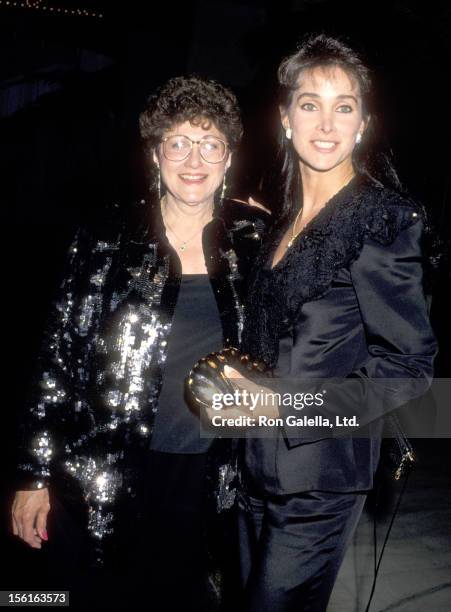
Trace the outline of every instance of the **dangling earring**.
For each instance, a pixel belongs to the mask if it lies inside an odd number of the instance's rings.
[[[360,144],[362,139],[362,135],[359,131],[356,135],[355,139],[355,143],[358,144]]]
[[[287,128],[285,132],[287,140],[291,140],[292,136],[292,130],[291,128]]]
[[[161,167],[157,166],[157,173],[158,171],[157,180],[157,185],[158,199],[161,200],[161,175],[160,168]]]
[[[222,186],[220,200],[221,198],[221,203],[224,199],[226,190],[227,187],[225,179],[226,178],[225,174],[224,174]]]

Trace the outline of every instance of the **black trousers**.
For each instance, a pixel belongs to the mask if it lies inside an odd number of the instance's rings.
[[[117,533],[118,544],[116,556],[102,569],[86,568],[87,535],[77,517],[56,495],[52,495],[48,527],[49,540],[45,558],[47,564],[48,588],[70,590],[71,610],[112,610],[162,612],[177,610],[200,612],[206,608],[205,593],[206,554],[204,512],[205,455],[172,454],[151,451],[143,468],[141,492],[136,499],[130,501],[130,509]],[[140,520],[132,511],[139,507]]]
[[[263,498],[248,496],[248,505],[241,504],[239,515],[240,548],[242,581],[245,588],[243,612],[325,612],[338,571],[344,556],[345,550],[359,520],[366,498],[365,493],[350,493],[346,494],[313,491],[304,493]]]

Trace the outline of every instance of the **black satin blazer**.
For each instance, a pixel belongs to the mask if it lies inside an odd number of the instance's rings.
[[[412,201],[361,177],[357,177],[327,203],[301,234],[282,260],[271,270],[270,265],[274,251],[287,226],[278,228],[262,250],[250,290],[243,344],[246,350],[273,365],[276,377],[288,377],[292,380],[325,379],[325,388],[339,396],[340,386],[326,383],[332,378],[353,379],[354,409],[369,421],[381,414],[363,415],[368,406],[368,389],[375,388],[390,397],[381,409],[377,401],[372,401],[372,408],[383,412],[397,407],[425,391],[430,383],[437,345],[429,323],[422,283],[422,260],[420,243],[423,227],[422,210]],[[247,439],[245,471],[253,485],[271,494],[287,494],[316,489],[341,492],[371,489],[379,458],[381,423],[380,419],[370,430],[369,437],[332,438],[325,432],[312,437],[304,436],[302,428],[282,427],[274,440]],[[406,379],[406,383],[392,394],[386,379]],[[318,408],[304,409],[299,415],[315,416]],[[281,406],[281,416],[286,417],[289,411]]]

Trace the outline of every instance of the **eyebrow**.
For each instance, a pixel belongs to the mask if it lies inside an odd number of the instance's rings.
[[[310,92],[303,92],[305,93],[301,93],[298,97],[297,100],[299,100],[304,96],[316,98],[320,98],[320,95],[316,93]],[[358,103],[358,101],[356,97],[352,95],[341,94],[335,97],[338,99],[351,99]]]

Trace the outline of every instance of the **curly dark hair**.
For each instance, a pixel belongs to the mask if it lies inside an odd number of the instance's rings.
[[[226,136],[231,151],[236,150],[241,140],[243,129],[240,110],[235,95],[227,88],[215,81],[205,79],[196,75],[172,77],[147,99],[147,107],[141,114],[139,119],[140,133],[147,151],[154,149],[158,144],[165,133],[174,125],[188,121],[194,125],[200,125],[206,129],[210,127],[211,123]]]

